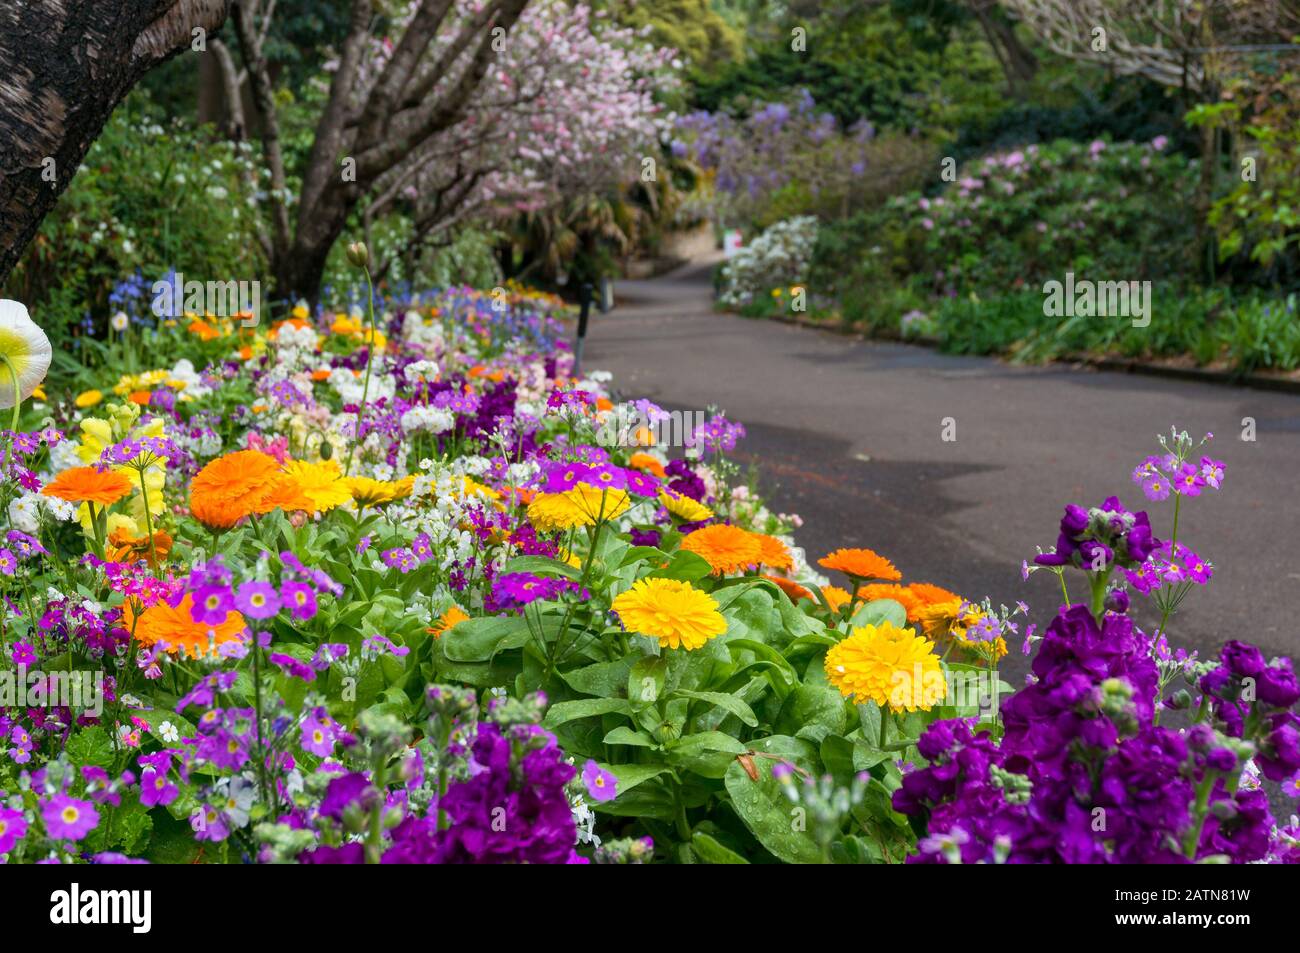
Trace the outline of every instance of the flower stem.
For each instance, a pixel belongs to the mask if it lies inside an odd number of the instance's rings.
[[[366,275],[368,291],[369,338],[367,342],[367,352],[366,369],[361,400],[358,406],[356,426],[356,431],[344,475],[349,475],[355,453],[362,438],[361,432],[364,414],[368,396],[368,391],[375,348],[375,329],[373,284],[368,266],[364,270]]]
[[[152,557],[152,561],[155,571],[159,570],[160,566],[153,529],[148,497],[148,492],[145,480],[145,467],[137,470],[139,478],[146,521],[146,529],[149,539]]]
[[[22,398],[18,374],[10,358],[0,351],[0,359],[7,369],[12,383],[13,397],[13,404],[10,430],[16,433],[19,427]]]

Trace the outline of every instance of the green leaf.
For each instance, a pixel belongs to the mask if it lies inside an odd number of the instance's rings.
[[[488,662],[499,652],[523,646],[531,637],[525,621],[519,617],[494,616],[466,620],[458,624],[440,638],[443,653],[449,660],[457,662]]]
[[[583,694],[604,697],[614,697],[626,688],[629,673],[635,660],[631,655],[609,662],[600,662],[561,673],[561,678],[575,690]]]
[[[567,563],[548,557],[529,555],[515,557],[510,560],[502,571],[506,573],[530,573],[540,575],[558,575],[575,581],[581,579],[581,571]]]
[[[618,726],[607,733],[602,740],[606,744],[615,744],[651,748],[658,748],[657,744],[651,736],[643,732],[636,731],[626,726]]]
[[[905,627],[907,622],[906,610],[902,604],[892,599],[876,599],[859,606],[850,623],[855,627],[861,627],[871,625],[877,625],[887,621],[900,628]]]
[[[697,554],[689,551],[678,551],[673,556],[668,566],[650,573],[647,578],[662,578],[694,582],[708,577],[712,571],[707,561]]]
[[[639,710],[657,703],[663,694],[668,668],[668,660],[661,656],[643,656],[635,662],[629,673],[626,688],[628,697],[634,709]]]
[[[112,740],[104,729],[96,726],[83,729],[72,736],[68,741],[65,748],[67,755],[75,766],[93,765],[108,769],[114,762],[114,753]]]
[[[758,720],[749,705],[732,695],[720,692],[679,690],[674,695],[705,702],[714,706],[720,708],[737,717],[745,724],[751,727],[757,727]]]
[[[664,764],[626,764],[622,765],[600,764],[603,769],[615,775],[618,780],[616,791],[619,798],[640,785],[660,775],[672,773],[672,768]]]
[[[616,698],[591,698],[557,703],[549,708],[543,721],[543,727],[554,728],[576,719],[614,713],[630,716],[633,712],[630,704],[626,699]]]
[[[806,830],[796,830],[794,807],[771,772],[772,758],[754,758],[753,762],[759,776],[757,781],[753,780],[740,762],[734,762],[727,770],[724,782],[735,810],[750,831],[774,856],[788,863],[816,864],[823,860],[817,844]],[[822,770],[810,744],[787,736],[773,736],[753,743],[754,750],[780,755],[785,760],[815,775]]]
[[[846,728],[848,718],[843,697],[838,690],[824,685],[811,685],[806,684],[798,687],[787,696],[775,723],[775,730],[783,734],[792,734],[809,725],[821,725],[834,734],[842,734]]]
[[[721,751],[731,754],[743,754],[746,750],[746,746],[730,735],[717,731],[706,731],[682,737],[668,746],[669,752],[676,755],[687,756],[707,752]]]
[[[699,859],[707,864],[749,864],[743,857],[720,844],[717,840],[701,831],[695,831],[692,837],[691,845]]]

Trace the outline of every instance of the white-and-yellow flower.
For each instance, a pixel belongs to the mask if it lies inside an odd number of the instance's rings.
[[[26,307],[17,301],[0,298],[0,352],[12,367],[17,380],[19,400],[25,400],[33,394],[47,374],[52,358],[52,347],[46,334],[31,319]],[[15,402],[14,381],[3,361],[0,361],[0,409],[13,407]]]

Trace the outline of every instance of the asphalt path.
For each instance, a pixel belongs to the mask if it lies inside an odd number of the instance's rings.
[[[1056,577],[1044,572],[1021,579],[1021,562],[1053,544],[1064,504],[1093,505],[1115,494],[1131,509],[1148,509],[1159,537],[1169,534],[1173,502],[1148,503],[1129,475],[1172,424],[1195,435],[1214,432],[1210,453],[1227,463],[1224,489],[1185,501],[1178,537],[1216,566],[1210,586],[1192,592],[1169,626],[1172,643],[1212,653],[1227,638],[1251,639],[1269,653],[1300,657],[1300,557],[1300,396],[1059,365],[1024,367],[986,358],[955,357],[908,345],[856,340],[839,334],[714,312],[707,261],[654,280],[619,282],[614,311],[593,316],[585,353],[585,369],[610,369],[624,397],[644,396],[676,410],[723,409],[749,431],[736,456],[759,463],[762,487],[776,510],[803,516],[797,537],[812,560],[837,547],[867,546],[891,558],[908,581],[930,581],[975,599],[988,595],[998,602],[1028,601],[1039,624],[1049,621],[1061,599]],[[1013,681],[1026,669],[1016,649],[1008,667]],[[1242,440],[1245,417],[1254,420],[1254,441]],[[945,423],[955,430],[955,440],[944,440]]]

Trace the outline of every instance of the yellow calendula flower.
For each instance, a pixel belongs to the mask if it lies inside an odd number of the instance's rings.
[[[670,490],[661,490],[658,496],[658,500],[671,515],[684,522],[698,522],[709,519],[714,515],[712,510],[690,497]]]
[[[934,644],[907,628],[901,629],[886,621],[879,624],[854,629],[853,633],[830,649],[825,657],[825,671],[830,682],[846,697],[852,697],[859,703],[870,701],[894,711],[928,710],[943,700],[947,693],[947,685]]]
[[[718,603],[712,596],[680,580],[650,578],[636,581],[631,588],[614,599],[611,605],[627,630],[656,638],[664,648],[700,649],[709,640],[724,633],[727,628],[726,620],[718,610]]]
[[[997,659],[1006,655],[1008,651],[1004,638],[999,636],[992,640],[974,639],[972,629],[986,618],[986,614],[980,606],[958,598],[929,604],[918,609],[921,622],[927,637],[936,641],[948,638],[962,648],[987,658]]]
[[[378,505],[393,501],[393,497],[388,484],[384,482],[365,477],[352,477],[345,480],[352,499],[361,507]]]
[[[380,481],[365,477],[352,477],[345,480],[353,500],[361,507],[381,505],[409,496],[414,482],[413,477],[397,481]]]
[[[78,394],[74,401],[75,405],[79,408],[83,409],[87,409],[95,406],[102,402],[103,398],[102,392],[95,389],[91,389]]]
[[[579,526],[588,525],[592,522],[569,499],[565,493],[539,493],[528,506],[527,511],[528,518],[535,528],[544,532],[570,529]]]
[[[564,493],[574,507],[592,523],[602,520],[610,520],[618,518],[630,508],[631,501],[627,491],[594,486],[586,483],[579,483]]]
[[[441,615],[437,623],[427,630],[437,639],[461,622],[470,620],[470,616],[457,606],[453,605]]]
[[[283,475],[300,497],[310,502],[311,506],[302,508],[313,515],[347,503],[352,497],[347,481],[343,479],[338,463],[332,459],[318,462],[290,461],[284,469]]]
[[[114,393],[120,396],[126,396],[134,392],[152,390],[162,385],[171,375],[169,370],[156,369],[132,375],[124,375],[114,387]]]

